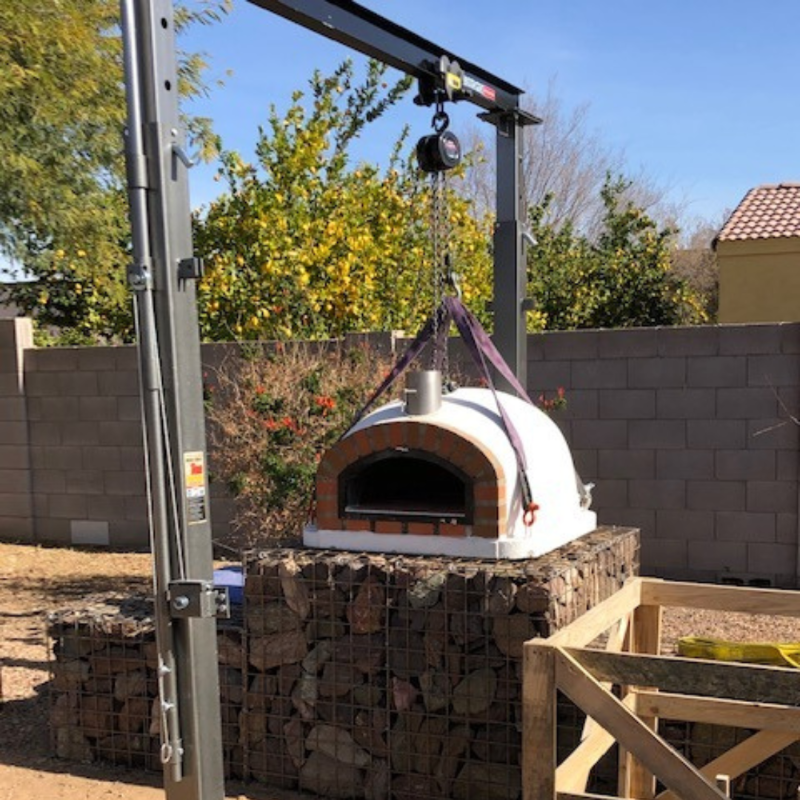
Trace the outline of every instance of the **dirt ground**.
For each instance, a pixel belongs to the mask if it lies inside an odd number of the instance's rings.
[[[162,800],[164,795],[157,775],[105,765],[85,765],[62,761],[52,757],[49,743],[47,683],[49,654],[43,619],[48,611],[66,608],[88,595],[147,591],[150,585],[151,557],[141,554],[125,554],[0,543],[0,679],[3,685],[0,706],[0,800],[111,800]],[[692,634],[751,641],[800,641],[800,622],[793,619],[668,609],[664,621],[664,651],[671,652],[678,636]],[[300,795],[229,784],[230,797],[257,800],[297,800]]]

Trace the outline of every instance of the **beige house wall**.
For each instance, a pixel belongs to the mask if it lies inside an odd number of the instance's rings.
[[[800,236],[760,240],[720,241],[717,247],[720,278],[719,322],[723,324],[733,323],[788,322],[800,321]]]

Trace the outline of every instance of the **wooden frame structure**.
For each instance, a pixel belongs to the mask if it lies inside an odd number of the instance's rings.
[[[683,607],[800,617],[800,591],[792,591],[672,582],[637,577],[628,582],[620,591],[547,639],[530,640],[524,644],[523,713],[523,800],[679,800],[722,800],[729,796],[729,782],[800,739],[800,670],[779,667],[660,656],[661,620],[663,607]],[[699,769],[658,736],[658,717],[676,721],[701,722],[756,730],[750,737]],[[556,746],[556,692],[561,692],[588,715],[579,746],[558,765]],[[613,798],[585,793],[590,771],[615,742],[620,745],[618,795]],[[605,649],[587,647],[602,635],[607,635]],[[656,778],[668,789],[656,795]]]

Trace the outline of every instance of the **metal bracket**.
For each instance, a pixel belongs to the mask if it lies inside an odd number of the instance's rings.
[[[197,280],[203,277],[204,271],[204,263],[202,258],[193,256],[179,260],[178,265],[178,276],[179,280]]]
[[[152,285],[152,259],[147,259],[142,262],[135,262],[128,265],[127,272],[127,276],[130,287],[134,291],[144,291],[150,289]]]
[[[171,618],[230,618],[230,603],[227,587],[215,587],[211,581],[179,581],[170,583],[167,595]]]

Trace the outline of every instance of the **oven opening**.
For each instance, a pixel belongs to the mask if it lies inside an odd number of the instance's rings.
[[[463,524],[472,524],[472,503],[471,482],[459,469],[432,454],[411,451],[403,452],[392,451],[369,456],[357,462],[341,474],[339,487],[341,516],[353,518],[375,518],[425,522],[447,520]]]

